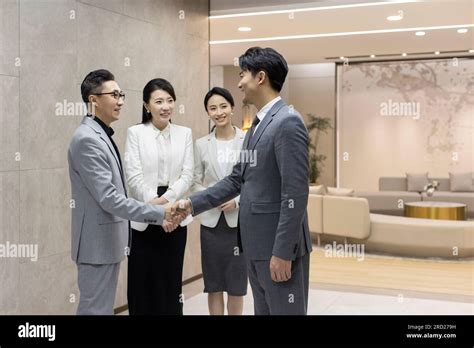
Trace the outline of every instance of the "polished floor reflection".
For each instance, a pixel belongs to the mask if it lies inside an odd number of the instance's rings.
[[[308,313],[315,315],[417,315],[425,314],[437,315],[474,315],[474,260],[465,260],[420,259],[369,254],[365,253],[363,261],[359,261],[355,258],[333,258],[325,256],[324,248],[315,246],[311,258],[309,306]],[[190,315],[208,315],[207,302],[207,295],[202,293],[203,286],[202,278],[184,287],[185,299],[184,313]],[[250,287],[244,303],[244,314],[253,315],[253,301]]]
[[[314,245],[311,261],[309,303],[308,314],[313,315],[474,315],[474,260],[455,261],[436,259],[421,259],[397,257],[383,255],[365,254],[363,262],[353,258],[326,258],[323,249]],[[207,295],[202,292],[204,287],[202,278],[183,286],[185,300],[184,307],[184,315],[208,315]],[[253,315],[253,300],[250,285],[244,301],[244,315]],[[128,312],[124,312],[120,315],[128,315]]]
[[[474,315],[474,303],[442,300],[427,299],[395,295],[379,295],[371,293],[366,293],[336,290],[318,289],[316,284],[311,284],[308,314],[313,315],[422,315]],[[207,302],[207,294],[199,293],[187,299],[185,303],[184,310],[184,315],[208,315]],[[253,315],[253,301],[250,287],[244,302],[244,315]],[[202,281],[198,281],[193,286],[202,286]]]

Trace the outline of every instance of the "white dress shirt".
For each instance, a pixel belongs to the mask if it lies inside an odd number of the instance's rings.
[[[158,160],[158,167],[162,169],[157,172],[157,180],[158,186],[169,186],[170,178],[170,168],[171,164],[170,151],[171,146],[170,131],[170,123],[161,131],[152,123],[151,124],[154,131],[156,135],[156,139],[158,151],[157,162]],[[173,203],[176,199],[176,194],[171,190],[166,190],[168,191],[162,196],[169,201]]]
[[[273,106],[275,104],[280,100],[282,99],[281,96],[277,96],[277,97],[273,99],[264,106],[257,112],[256,116],[260,121],[255,128],[253,135],[255,133],[259,125],[264,118],[268,112]]]

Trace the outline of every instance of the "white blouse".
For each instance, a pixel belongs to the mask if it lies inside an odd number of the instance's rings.
[[[229,163],[234,164],[235,162],[232,155],[234,151],[233,146],[234,148],[234,138],[229,140],[220,140],[216,138],[217,146],[217,161],[221,169],[221,173],[227,175],[231,173],[227,173],[229,167]]]
[[[170,168],[171,164],[170,153],[171,146],[170,131],[170,125],[169,122],[165,129],[161,131],[155,126],[152,123],[152,128],[156,134],[156,140],[157,144],[158,154],[157,158],[158,166],[161,170],[158,170],[157,174],[157,178],[158,186],[169,186],[170,176]]]

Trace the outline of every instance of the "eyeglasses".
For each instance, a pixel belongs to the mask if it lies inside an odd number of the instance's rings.
[[[112,95],[114,99],[119,100],[121,97],[124,101],[126,96],[124,92],[115,90],[116,91],[104,93],[99,93],[93,94],[98,96],[101,95]]]

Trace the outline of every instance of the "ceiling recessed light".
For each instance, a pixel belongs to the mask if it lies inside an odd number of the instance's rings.
[[[457,30],[458,33],[463,34],[468,32],[468,29],[466,28],[461,28]]]
[[[375,55],[371,54],[373,55],[370,55],[370,58],[375,58]]]
[[[403,55],[404,57],[407,56],[407,53],[402,53],[402,57]]]
[[[470,49],[469,52],[470,53],[474,53],[474,49]]]
[[[439,55],[440,53],[440,51],[438,51],[434,52],[435,55]]]
[[[403,17],[403,11],[399,10],[397,13],[397,15],[391,15],[387,17],[387,20],[390,21],[398,21],[402,19]]]
[[[402,16],[398,15],[391,15],[393,16],[388,16],[387,19],[389,21],[398,21],[402,19]]]
[[[250,32],[252,29],[249,27],[240,27],[239,26],[238,31],[243,32]]]
[[[426,33],[423,31],[418,31],[414,34],[417,36],[424,36]]]

